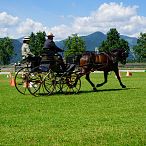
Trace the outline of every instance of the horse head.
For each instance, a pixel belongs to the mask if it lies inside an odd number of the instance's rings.
[[[126,59],[128,56],[127,50],[126,52],[124,49],[115,49],[110,52],[115,56],[115,59],[117,62],[121,62],[122,64],[126,64]]]

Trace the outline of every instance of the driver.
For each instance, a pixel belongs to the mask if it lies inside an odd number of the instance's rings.
[[[63,61],[62,56],[57,52],[63,52],[63,50],[56,46],[55,42],[53,40],[54,36],[50,31],[47,36],[47,38],[44,44],[43,51],[45,53],[49,56],[53,56],[54,60],[60,63],[58,64],[60,65],[63,72],[66,70],[66,67]]]

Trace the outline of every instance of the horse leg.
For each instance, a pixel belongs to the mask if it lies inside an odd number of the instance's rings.
[[[87,75],[86,73],[86,79],[90,84],[92,86],[94,91],[98,91],[97,90],[95,86],[90,79],[89,73],[90,74],[89,72]]]
[[[98,87],[102,86],[106,83],[107,83],[108,72],[104,71],[104,82],[96,85],[96,87]]]
[[[114,70],[116,76],[122,88],[126,88],[126,86],[122,83],[119,73],[119,69],[115,69],[117,70]]]

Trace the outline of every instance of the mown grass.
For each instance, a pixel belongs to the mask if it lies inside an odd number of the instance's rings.
[[[94,92],[83,76],[82,81],[82,87],[79,94],[75,95],[70,95],[56,94],[49,96],[34,97],[30,95],[21,95],[14,87],[10,87],[8,78],[4,75],[0,75],[0,145],[50,145],[82,146],[87,146],[96,145],[103,146],[107,145],[114,146],[141,146],[146,145],[146,73],[133,73],[133,77],[125,77],[126,73],[122,73],[122,81],[127,87],[126,89],[122,89],[119,84],[113,73],[108,77],[108,83],[102,87],[98,88],[98,92]],[[91,76],[93,83],[100,83],[103,79],[103,74],[92,74]]]

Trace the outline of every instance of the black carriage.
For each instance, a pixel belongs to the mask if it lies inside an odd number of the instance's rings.
[[[16,88],[20,93],[24,94],[28,93],[25,91],[29,91],[32,95],[38,96],[36,95],[49,95],[55,93],[78,93],[81,87],[81,81],[79,75],[79,69],[76,65],[72,64],[66,64],[66,70],[62,70],[60,67],[59,63],[59,59],[57,59],[61,56],[55,55],[54,57],[50,57],[45,54],[42,54],[41,57],[41,61],[40,61],[36,63],[36,61],[28,60],[29,63],[24,67],[23,67],[16,73],[15,78],[15,84]],[[30,65],[30,61],[32,65]]]

